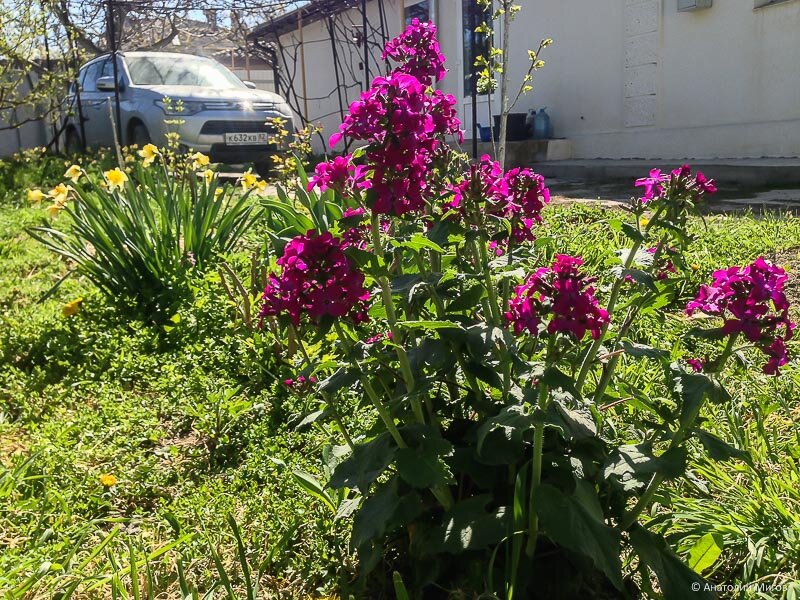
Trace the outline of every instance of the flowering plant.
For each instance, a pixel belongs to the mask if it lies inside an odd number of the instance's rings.
[[[629,241],[608,273],[551,247],[542,226],[549,194],[543,178],[525,169],[504,170],[488,156],[471,165],[446,143],[446,136],[460,137],[452,99],[430,88],[443,72],[433,25],[416,23],[387,46],[386,56],[401,64],[360,96],[332,143],[346,135],[365,144],[360,150],[319,165],[309,181],[303,171],[293,197],[279,188],[280,201],[267,201],[275,268],[263,296],[262,323],[290,338],[285,358],[295,368],[290,381],[311,382],[319,408],[304,423],[330,418],[345,445],[329,454],[332,471],[328,486],[349,493],[348,510],[354,512],[352,540],[365,582],[376,569],[395,570],[419,591],[435,586],[510,599],[557,587],[568,597],[622,597],[635,589],[648,593],[655,578],[665,598],[684,598],[688,587],[702,581],[641,518],[665,480],[683,476],[691,441],[698,440],[714,459],[748,458],[697,424],[704,402],[729,399],[717,378],[733,348],[727,342],[713,368],[699,374],[669,351],[641,344],[632,327],[639,317],[684,301],[683,252],[692,242],[686,227],[688,217],[714,188],[713,182],[685,167],[665,176],[656,171],[640,183],[646,192],[629,207],[630,219],[612,219],[610,229]],[[688,308],[724,318],[728,341],[741,332],[780,365],[793,325],[788,321],[780,271],[759,260],[749,268],[722,271]],[[610,442],[602,432],[617,418],[615,385],[638,397],[654,414],[637,443]],[[662,367],[664,402],[648,397],[615,376],[619,361],[653,361]],[[373,426],[359,429],[348,415],[357,410],[363,418]]]
[[[129,163],[99,172],[89,166],[71,165],[63,175],[69,182],[59,184],[47,193],[32,189],[31,201],[48,201],[47,214],[55,221],[31,229],[30,233],[54,252],[74,264],[73,272],[87,278],[113,303],[128,309],[138,318],[163,324],[173,315],[176,303],[189,294],[188,277],[193,270],[210,268],[222,253],[230,251],[255,220],[260,211],[250,195],[265,186],[254,174],[246,173],[240,181],[243,193],[238,193],[233,186],[224,184],[209,166],[210,158],[200,153],[177,157],[149,143],[135,153],[126,148]]]

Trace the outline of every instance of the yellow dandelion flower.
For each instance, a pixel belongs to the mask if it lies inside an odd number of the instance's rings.
[[[76,314],[80,311],[83,300],[83,298],[78,298],[65,304],[62,308],[62,312],[65,317],[70,317]]]
[[[67,170],[63,176],[69,179],[74,183],[78,183],[77,182],[83,173],[83,169],[77,164],[72,164]]]
[[[699,264],[695,263],[691,265],[692,270],[696,271],[700,270],[701,266]]]
[[[111,189],[117,188],[118,189],[123,189],[125,184],[128,180],[128,177],[125,172],[117,168],[104,172],[104,176],[109,185]]]
[[[647,226],[650,222],[650,220],[644,217],[639,220],[640,227],[643,228],[647,227]]]
[[[194,168],[197,169],[208,166],[210,163],[210,158],[206,155],[200,152],[196,152],[189,157],[193,160]]]
[[[146,167],[151,165],[160,154],[158,149],[153,143],[149,143],[144,145],[142,149],[138,151],[138,155],[143,158],[143,165]]]
[[[99,481],[104,487],[108,488],[112,487],[118,483],[117,477],[112,474],[104,473],[99,476]]]
[[[202,175],[205,180],[207,184],[210,184],[214,178],[215,172],[209,169],[206,169],[206,170],[202,172]]]
[[[65,204],[68,199],[69,191],[69,187],[63,183],[60,183],[52,189],[50,191],[48,194],[49,197],[53,199],[54,203],[62,205]]]
[[[40,189],[29,189],[27,192],[27,197],[28,201],[34,204],[38,204],[44,199],[45,195]]]
[[[258,176],[249,171],[245,172],[241,180],[241,184],[243,189],[247,191],[251,189],[257,185],[258,181]]]

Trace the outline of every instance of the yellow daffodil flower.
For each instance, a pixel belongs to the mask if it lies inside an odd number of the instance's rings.
[[[44,199],[45,195],[40,189],[29,189],[27,192],[27,198],[29,202],[36,204],[40,203]]]
[[[214,193],[215,197],[215,199],[219,199],[222,194],[223,194],[224,190],[221,188],[216,188]]]
[[[206,155],[197,151],[196,153],[192,154],[190,158],[193,160],[194,167],[196,170],[207,166],[210,164],[210,158]]]
[[[258,181],[258,176],[247,170],[244,174],[241,180],[241,183],[243,190],[247,191],[251,189],[257,185]]]
[[[202,172],[202,175],[205,180],[207,184],[210,184],[214,178],[215,172],[209,169],[206,169],[206,170]]]
[[[149,143],[149,144],[144,145],[142,149],[138,151],[138,155],[143,158],[143,165],[146,167],[151,165],[160,154],[158,148],[153,144]]]
[[[61,210],[63,210],[65,205],[63,202],[54,202],[52,205],[48,206],[46,210],[48,217],[53,218],[53,219],[57,217]]]
[[[104,172],[104,176],[110,187],[112,189],[116,188],[122,190],[125,184],[128,180],[128,177],[125,172],[117,168],[111,170]]]
[[[267,182],[264,180],[260,180],[256,183],[256,187],[259,191],[263,192],[266,190],[267,186]]]
[[[69,188],[65,184],[61,183],[49,191],[48,196],[53,199],[54,203],[62,205],[65,204],[68,199],[69,192]]]
[[[112,474],[104,473],[99,476],[99,480],[102,485],[107,488],[112,487],[118,483],[118,479]]]
[[[83,173],[83,169],[77,164],[72,164],[67,170],[64,175],[64,177],[68,178],[74,183],[76,183]]]
[[[69,317],[75,315],[80,311],[83,300],[83,298],[79,298],[67,303],[62,307],[62,312],[65,317]]]

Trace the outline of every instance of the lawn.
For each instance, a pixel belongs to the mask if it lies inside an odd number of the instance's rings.
[[[219,595],[292,598],[365,596],[354,580],[356,558],[349,545],[351,520],[334,491],[313,489],[330,474],[322,467],[342,442],[333,430],[303,420],[317,408],[314,393],[292,394],[283,383],[266,335],[241,325],[214,269],[194,277],[191,300],[181,306],[167,324],[157,328],[121,317],[86,280],[71,276],[49,296],[48,292],[69,268],[25,232],[43,219],[42,209],[20,206],[10,195],[0,203],[0,589],[10,598],[64,597],[185,597],[215,589]],[[734,401],[706,410],[706,429],[752,455],[754,469],[741,461],[712,462],[692,454],[687,481],[671,486],[652,512],[652,526],[665,532],[674,549],[686,557],[709,534],[723,550],[703,572],[713,583],[759,582],[784,586],[782,593],[721,593],[722,598],[793,598],[800,593],[800,446],[798,388],[800,373],[794,360],[778,379],[759,374],[758,369],[730,368],[723,377]],[[728,215],[693,218],[689,229],[699,237],[686,256],[693,272],[686,285],[696,287],[721,265],[746,263],[761,255],[787,266],[797,307],[797,269],[800,264],[800,220],[789,215]],[[609,262],[623,240],[609,222],[620,216],[615,211],[579,205],[559,205],[546,208],[546,225],[540,240],[583,258],[591,270]],[[638,323],[634,335],[642,341],[675,346],[687,325],[680,311],[657,311]],[[624,417],[639,410],[612,386],[608,394],[620,396],[604,435],[635,440],[635,427]],[[264,231],[253,230],[227,262],[244,274],[252,251],[263,242]],[[647,390],[653,375],[638,362],[622,365],[620,378]],[[343,411],[347,423],[367,428],[371,413]]]

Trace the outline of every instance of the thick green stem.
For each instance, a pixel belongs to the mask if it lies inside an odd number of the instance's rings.
[[[367,376],[365,374],[361,379],[362,384],[368,396],[373,403],[381,419],[397,445],[401,448],[406,448],[408,447],[399,431],[389,410],[386,406],[380,399],[379,395],[377,394]]]
[[[534,556],[538,535],[538,513],[536,509],[535,497],[541,483],[544,435],[544,420],[538,419],[534,429],[533,452],[531,466],[531,473],[530,494],[528,510],[529,525],[528,530],[528,540],[526,548],[526,554],[530,559]],[[548,405],[548,386],[540,379],[539,384],[538,408],[542,413],[546,412]],[[548,342],[547,353],[545,357],[545,370],[552,358],[555,342],[552,336]]]
[[[382,300],[386,313],[389,326],[395,346],[396,353],[415,417],[421,423],[425,422],[422,406],[415,394],[415,381],[405,349],[402,345],[403,339],[397,326],[397,320],[388,279],[384,274],[377,278],[381,290]],[[371,229],[374,251],[379,258],[383,259],[384,255],[380,230],[380,216],[373,211],[371,218]]]
[[[494,281],[491,275],[486,244],[481,240],[475,240],[474,242],[477,247],[477,256],[481,264],[479,266],[483,276],[485,286],[487,290],[488,299],[492,320],[494,325],[499,326],[502,322],[502,317],[500,313],[499,303]]]

